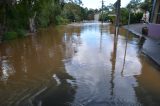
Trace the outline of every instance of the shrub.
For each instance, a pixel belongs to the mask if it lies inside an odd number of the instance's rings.
[[[22,29],[18,29],[16,32],[17,32],[18,37],[25,37],[26,33],[26,31]]]
[[[128,24],[129,14],[127,8],[122,8],[121,11],[121,19],[120,20],[122,25],[124,25]],[[131,16],[131,18],[132,18],[132,17]]]
[[[109,21],[113,24],[115,24],[116,17],[114,16],[108,16],[108,21]]]
[[[10,32],[6,32],[3,37],[3,40],[9,40],[17,38],[18,36],[17,32],[11,31]]]
[[[69,20],[64,18],[61,16],[56,16],[56,24],[59,24],[57,25],[61,24],[65,24],[69,23]]]
[[[131,16],[131,21],[130,22],[131,24],[140,23],[141,18],[142,20],[143,13],[132,13]]]

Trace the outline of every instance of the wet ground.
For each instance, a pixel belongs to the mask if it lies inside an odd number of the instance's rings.
[[[114,27],[108,24],[92,23],[83,23],[81,24],[74,24],[63,26],[59,26],[55,28],[51,27],[47,29],[43,29],[38,32],[37,35],[28,37],[23,39],[18,39],[13,41],[5,42],[0,45],[0,106],[122,106],[132,106],[136,105],[149,106],[160,106],[160,73],[159,68],[144,55],[141,51],[141,46],[137,45],[138,39],[124,29],[120,29],[119,37],[115,39]]]

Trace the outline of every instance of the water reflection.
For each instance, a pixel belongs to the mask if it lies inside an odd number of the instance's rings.
[[[64,32],[62,32],[57,29],[51,29],[53,28],[49,29],[45,29],[36,34],[39,36],[35,35],[25,39],[16,40],[12,42],[5,43],[1,45],[1,62],[0,60],[1,67],[0,72],[2,72],[1,77],[1,84],[0,82],[1,87],[0,91],[1,99],[0,97],[1,104],[6,106],[11,105],[21,105],[19,106],[28,105],[37,105],[41,104],[41,105],[45,106],[48,104],[52,105],[53,104],[57,104],[59,105],[57,100],[49,100],[50,96],[47,92],[56,92],[60,94],[59,98],[61,98],[61,96],[66,94],[66,97],[59,99],[59,103],[63,104],[63,105],[71,102],[73,98],[72,97],[74,95],[75,87],[74,90],[71,86],[70,82],[67,81],[73,81],[73,78],[67,74],[64,68],[63,61],[62,61],[65,56],[64,55],[64,51],[66,47],[66,42],[63,42],[63,37],[62,37]],[[57,80],[53,77],[55,74],[61,83],[59,86],[55,86],[57,85]],[[3,85],[4,80],[6,83],[6,85]],[[52,93],[51,97],[56,95]],[[66,99],[67,96],[71,97],[70,98]],[[58,36],[53,35],[58,33]],[[57,93],[57,98],[58,98],[58,94]],[[62,91],[64,93],[60,93]],[[46,93],[46,95],[43,94]],[[48,95],[48,97],[45,96]],[[70,92],[72,93],[67,93]],[[48,99],[47,101],[45,100]]]
[[[137,80],[138,84],[139,85],[135,87],[136,94],[138,99],[144,106],[148,105],[149,106],[159,106],[160,104],[160,84],[155,82],[160,81],[159,73],[160,74],[155,68],[151,67],[147,64],[146,63],[147,60],[149,64],[154,64],[144,56],[143,56],[140,61],[141,61],[142,65],[142,72],[140,76],[135,76]]]
[[[39,106],[66,106],[70,105],[75,106],[85,106],[128,105],[159,105],[160,85],[159,83],[160,79],[160,72],[147,60],[145,56],[140,54],[138,46],[133,43],[138,41],[137,38],[131,37],[130,35],[126,38],[127,33],[124,29],[120,29],[116,37],[114,27],[108,24],[92,23],[83,23],[81,24],[73,24],[64,26],[52,27],[46,29],[42,29],[34,36],[23,39],[19,39],[5,43],[0,45],[0,79],[1,77],[0,86],[0,105],[4,106],[15,105],[24,106],[28,105]]]
[[[117,91],[118,87],[114,88],[117,79],[114,79],[116,67],[116,60],[117,44],[117,40],[118,38],[111,40],[113,38],[109,36],[107,36],[108,33],[103,34],[101,29],[99,33],[99,31],[96,31],[100,29],[98,24],[97,27],[93,32],[94,34],[91,33],[87,35],[87,38],[89,37],[90,39],[86,39],[86,35],[82,35],[82,39],[85,39],[85,41],[81,47],[79,47],[80,50],[76,56],[74,56],[71,62],[65,64],[67,71],[70,74],[76,79],[78,89],[77,87],[77,92],[75,98],[74,104],[79,104],[84,103],[81,105],[92,105],[96,104],[99,105],[103,105],[115,103],[117,102],[119,104],[124,102],[127,103],[129,99],[125,95],[123,99],[123,95],[118,92]],[[95,40],[95,44],[92,44],[92,41],[89,40],[91,39],[94,40],[98,37],[96,36],[100,36],[100,48],[104,51],[100,53],[98,53],[96,41]],[[101,44],[102,42],[102,35],[105,35],[104,39],[105,43],[105,47],[102,48]],[[112,53],[111,47],[113,46],[109,45],[107,47],[106,43],[110,43],[111,45],[111,42],[114,42],[113,51]],[[112,54],[111,57],[111,65],[109,65],[109,61],[106,59],[110,56],[106,54]],[[133,102],[133,104],[135,99],[133,99],[133,98],[129,96]],[[134,92],[127,92],[128,94],[131,93],[134,95]],[[109,88],[109,86],[111,82],[111,86]],[[88,46],[92,45],[92,47]],[[111,70],[110,72],[110,68],[111,66]],[[128,88],[129,84],[128,86],[125,86]],[[131,91],[133,90],[132,88]]]
[[[125,67],[126,59],[127,53],[128,41],[129,31],[127,31],[126,38],[126,43],[124,56],[122,69],[121,74],[122,78],[123,76],[124,72],[123,74]]]
[[[113,52],[111,52],[111,59],[110,60],[112,65],[111,78],[111,82],[110,80],[111,86],[111,94],[110,92],[111,96],[114,96],[114,84],[115,70],[116,64],[117,52],[117,48],[118,38],[119,32],[118,34],[119,30],[120,29],[116,29],[114,36],[114,40],[113,44],[114,42],[113,47]]]

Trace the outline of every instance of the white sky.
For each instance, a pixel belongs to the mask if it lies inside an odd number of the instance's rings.
[[[103,0],[82,0],[83,5],[84,3],[83,7],[91,8],[96,9],[97,7],[97,9],[101,7],[101,1]],[[104,0],[104,3],[106,6],[110,4],[110,3],[114,4],[117,0]],[[121,7],[125,7],[131,0],[121,0]]]

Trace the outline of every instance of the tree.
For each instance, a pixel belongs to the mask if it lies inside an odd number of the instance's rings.
[[[152,1],[150,0],[146,0],[140,4],[140,8],[144,11],[146,12],[147,11],[151,11],[152,7]]]
[[[80,5],[70,2],[68,4],[67,2],[64,6],[63,11],[63,16],[70,20],[70,22],[78,21],[82,21],[84,19],[85,15],[85,9],[83,9]]]
[[[16,35],[15,33],[23,32],[21,31],[23,30],[33,32],[35,32],[37,28],[42,27],[46,27],[50,25],[51,24],[58,24],[67,22],[68,20],[73,21],[80,21],[86,18],[87,16],[87,10],[81,7],[82,1],[80,0],[0,0],[0,34],[2,31],[2,29],[5,29],[5,32],[13,32],[15,36]],[[12,35],[12,33],[8,33],[11,35]]]
[[[129,4],[128,3],[127,8],[131,10],[132,12],[137,13],[135,12],[139,9],[141,1],[142,0],[131,0]]]
[[[120,20],[123,25],[124,25],[128,24],[128,20],[129,16],[128,17],[129,13],[127,8],[121,8],[121,20]]]

